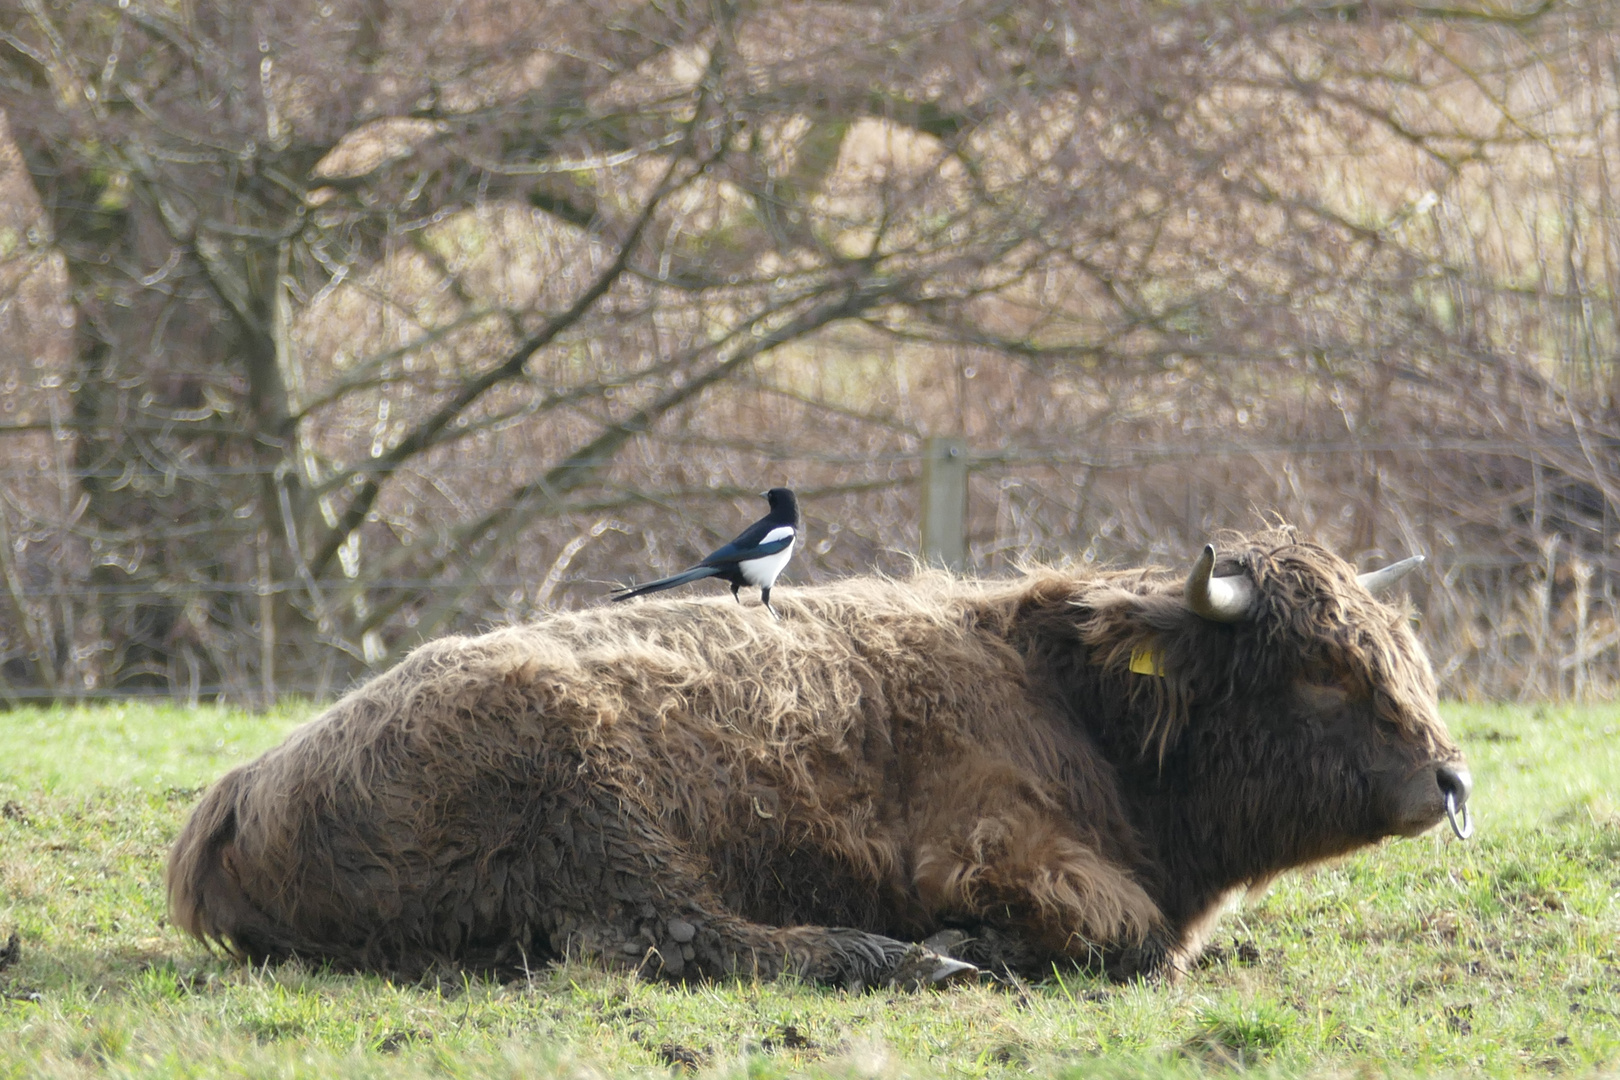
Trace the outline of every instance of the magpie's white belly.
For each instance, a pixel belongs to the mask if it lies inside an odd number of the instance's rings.
[[[750,585],[763,588],[770,588],[789,560],[795,544],[791,542],[786,548],[775,554],[756,559],[740,561],[737,565],[743,577]]]

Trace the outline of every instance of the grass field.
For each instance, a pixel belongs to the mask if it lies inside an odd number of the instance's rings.
[[[297,709],[261,716],[222,710],[134,706],[0,712],[0,938],[17,931],[21,958],[0,972],[0,1076],[487,1076],[664,1074],[674,1067],[758,1080],[799,1073],[859,1077],[1201,1075],[1613,1074],[1620,1069],[1620,708],[1450,706],[1445,711],[1476,775],[1477,836],[1465,845],[1440,834],[1382,846],[1322,870],[1285,878],[1225,917],[1210,962],[1176,985],[1112,985],[1067,973],[1031,986],[984,985],[945,992],[854,994],[784,983],[665,988],[578,966],[539,971],[529,982],[410,985],[296,969],[247,970],[215,959],[165,925],[161,879],[166,848],[202,784],[279,739],[303,714]]]

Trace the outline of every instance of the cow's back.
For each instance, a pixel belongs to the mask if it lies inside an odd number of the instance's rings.
[[[414,949],[454,958],[547,919],[563,897],[631,887],[589,876],[614,842],[599,823],[626,814],[675,852],[696,857],[728,905],[759,920],[893,927],[905,920],[910,803],[947,758],[987,753],[1049,771],[1060,754],[1050,735],[1030,736],[1042,720],[1029,699],[1020,660],[999,637],[976,626],[982,593],[939,576],[904,585],[870,578],[778,597],[782,621],[727,599],[661,600],[552,617],[476,637],[450,637],[426,644],[212,789],[177,843],[170,884],[177,921],[205,937],[263,942],[263,954],[309,951],[367,966]]]

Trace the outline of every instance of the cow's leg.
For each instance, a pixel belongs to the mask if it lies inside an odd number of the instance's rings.
[[[730,911],[708,883],[712,878],[705,861],[631,804],[594,790],[587,806],[545,821],[539,828],[553,868],[534,918],[544,930],[553,954],[584,958],[665,978],[775,977],[784,974],[849,987],[926,986],[977,973],[975,967],[921,946],[852,928],[812,926],[775,927],[753,922]]]
[[[942,955],[926,947],[851,928],[808,926],[778,928],[755,923],[706,905],[683,904],[673,916],[670,908],[652,904],[562,918],[552,934],[554,947],[571,956],[668,979],[743,977],[770,979],[787,973],[812,981],[856,988],[888,986],[915,988],[945,983],[977,973],[974,965]]]
[[[937,823],[920,846],[913,877],[920,901],[938,917],[984,927],[951,953],[978,962],[1017,968],[1062,955],[1122,979],[1163,971],[1170,955],[1163,917],[1144,889],[1122,868],[1109,862],[1064,820],[1044,807],[1010,800],[995,811],[955,815],[951,821]]]

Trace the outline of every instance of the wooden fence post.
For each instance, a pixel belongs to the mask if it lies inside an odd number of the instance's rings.
[[[926,440],[923,461],[921,511],[921,554],[924,561],[958,571],[964,568],[966,561],[966,526],[968,454],[964,439],[935,437]]]

